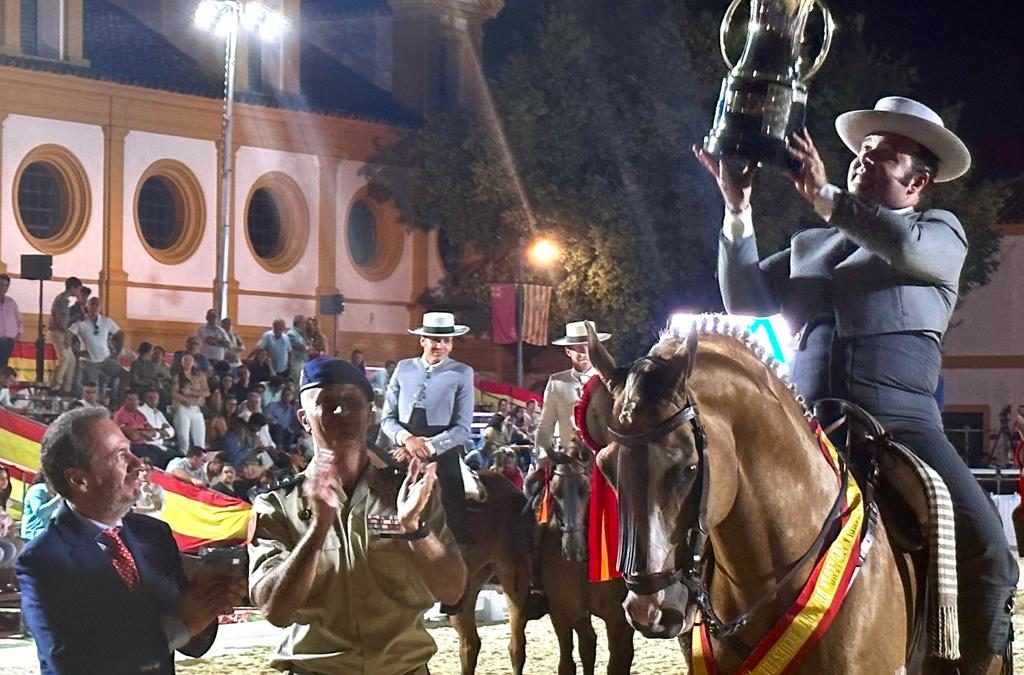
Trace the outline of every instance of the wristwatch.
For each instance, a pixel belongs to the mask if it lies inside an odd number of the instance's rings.
[[[407,541],[415,541],[423,539],[430,535],[431,531],[422,520],[417,530],[411,532],[397,533],[383,533],[379,536],[384,539],[391,539]]]

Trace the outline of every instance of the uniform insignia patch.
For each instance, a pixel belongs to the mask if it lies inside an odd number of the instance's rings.
[[[391,516],[377,515],[367,516],[367,530],[371,533],[380,535],[395,534],[399,534],[405,532],[397,515]]]

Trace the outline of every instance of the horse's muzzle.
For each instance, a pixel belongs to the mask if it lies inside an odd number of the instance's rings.
[[[665,639],[674,638],[692,627],[694,612],[688,610],[689,595],[686,587],[679,583],[675,583],[651,595],[639,595],[632,592],[628,592],[623,604],[627,619],[631,626],[645,637]]]

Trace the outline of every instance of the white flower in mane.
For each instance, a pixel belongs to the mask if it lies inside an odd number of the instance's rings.
[[[755,340],[749,329],[729,315],[712,313],[706,313],[694,318],[694,322],[697,326],[698,335],[721,336],[731,338],[743,345],[752,355],[780,380],[807,415],[809,412],[805,398],[797,391],[795,384],[790,381],[787,373],[782,370],[782,364],[762,344]],[[684,344],[687,336],[683,331],[670,325],[660,333],[658,341],[648,353],[652,355],[671,344],[679,348]]]

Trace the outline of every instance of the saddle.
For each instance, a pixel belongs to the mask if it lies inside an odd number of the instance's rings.
[[[827,399],[817,405],[815,412],[836,420],[835,409],[820,411],[819,406],[838,406],[845,415],[848,463],[861,486],[868,512],[877,509],[885,522],[886,530],[895,548],[910,553],[920,552],[926,554],[928,561],[926,579],[928,598],[929,647],[932,655],[950,661],[960,659],[957,605],[956,545],[952,504],[947,488],[939,475],[907,447],[893,439],[871,415],[855,404],[837,399]]]

